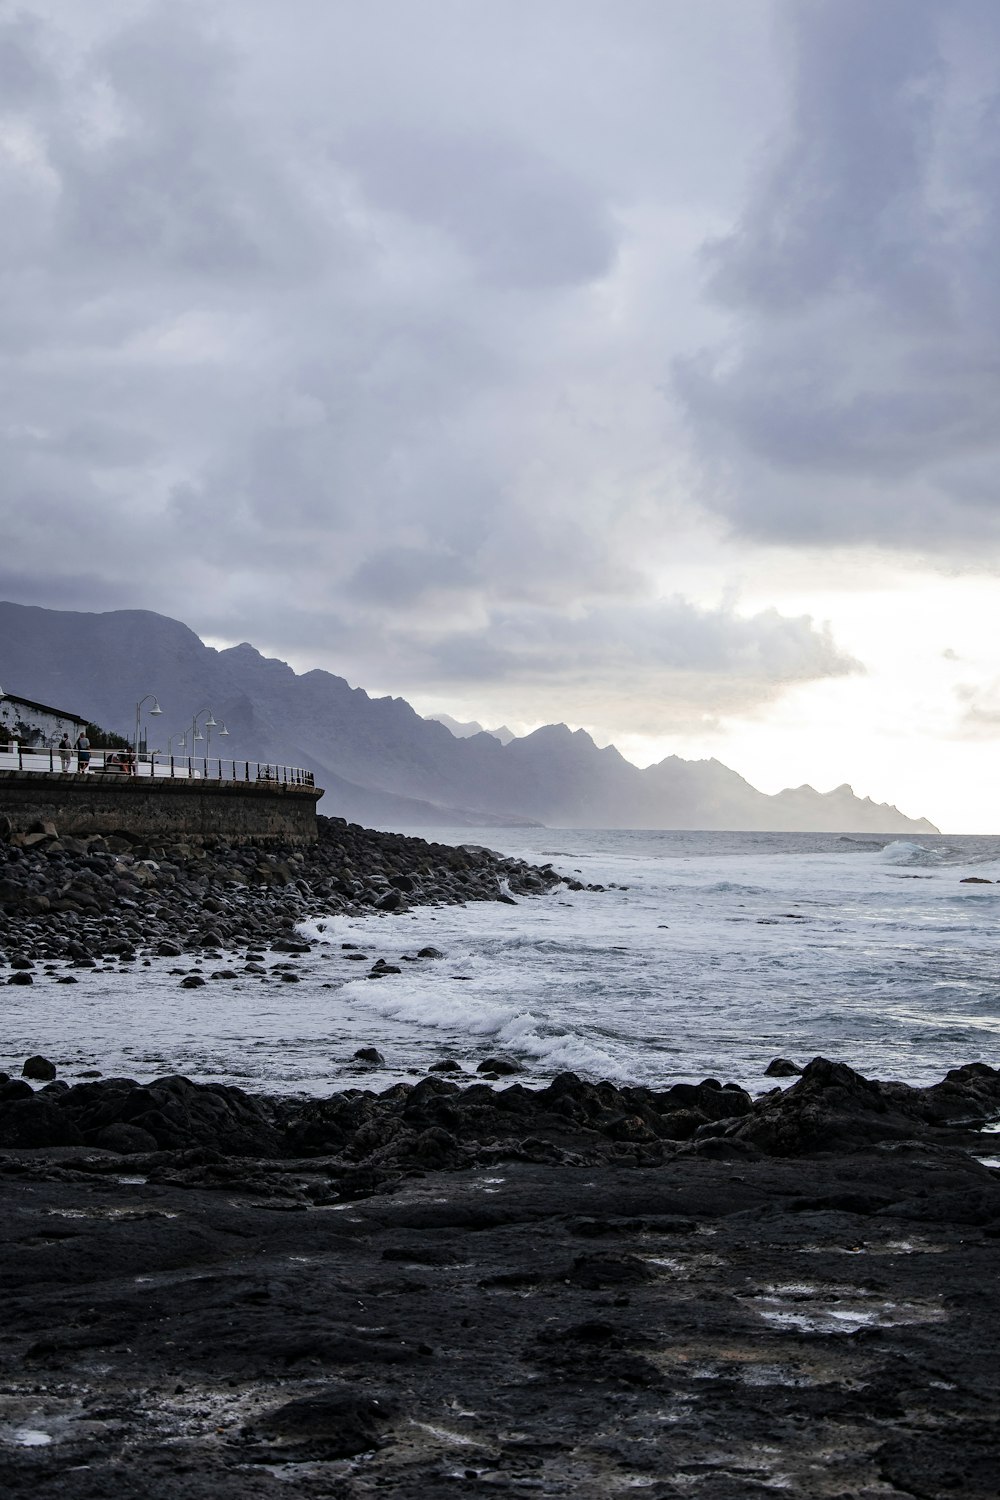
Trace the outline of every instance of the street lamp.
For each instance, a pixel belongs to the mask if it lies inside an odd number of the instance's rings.
[[[135,751],[135,766],[138,770],[138,764],[140,737],[140,717],[142,705],[151,698],[154,706],[149,711],[150,716],[161,715],[162,711],[154,694],[147,692],[136,704],[134,751]]]
[[[196,722],[203,714],[207,713],[208,717],[205,721],[204,726],[208,734],[206,745],[206,758],[210,750],[211,734],[212,728],[218,727],[219,721],[215,720],[213,710],[209,706],[198,711],[192,718],[191,727],[192,752],[194,748],[194,742],[204,739]],[[222,730],[228,734],[223,723]]]
[[[211,728],[216,726],[217,722],[215,719],[213,710],[210,708],[199,710],[192,720],[192,739],[199,739],[203,738],[197,725],[197,720],[202,714],[207,712],[208,716],[205,722],[205,727],[208,732],[208,745],[210,745],[210,738]]]

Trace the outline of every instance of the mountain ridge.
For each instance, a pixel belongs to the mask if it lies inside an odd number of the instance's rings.
[[[461,721],[454,719],[451,715],[442,712],[423,716],[429,721],[441,723],[457,738],[469,738],[482,733],[491,735],[503,744],[507,744],[512,739],[516,737],[507,725],[502,725],[496,728],[487,728],[477,721]]]
[[[110,729],[133,733],[138,699],[155,691],[165,715],[149,727],[154,747],[164,750],[208,707],[227,728],[212,741],[212,753],[298,764],[314,772],[327,793],[322,810],[383,827],[543,824],[581,827],[916,833],[937,831],[926,819],[911,819],[894,807],[857,798],[846,785],[824,794],[806,785],[768,796],[717,760],[687,761],[673,755],[643,770],[629,763],[614,746],[599,748],[586,731],[554,723],[504,744],[487,731],[458,739],[444,723],[423,718],[403,697],[375,697],[320,667],[298,674],[278,657],[266,657],[248,641],[220,649],[208,646],[184,623],[143,609],[95,614],[0,602],[0,680],[6,691],[75,710]]]

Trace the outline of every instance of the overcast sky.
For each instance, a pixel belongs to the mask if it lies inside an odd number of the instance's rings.
[[[841,782],[955,831],[1000,832],[1000,504],[1000,9],[995,0],[276,0],[0,0],[0,598],[72,610],[148,607],[183,620],[216,645],[246,640],[302,669],[322,665],[373,692],[519,730],[561,719],[645,763],[667,754],[716,755],[768,792],[809,781],[824,791]]]

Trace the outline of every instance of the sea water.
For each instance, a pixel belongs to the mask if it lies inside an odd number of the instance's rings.
[[[1000,1066],[1000,972],[996,939],[1000,900],[1000,838],[919,837],[487,829],[427,833],[442,842],[486,844],[606,889],[571,891],[563,884],[544,896],[362,917],[317,914],[301,928],[316,944],[301,960],[269,953],[267,979],[246,973],[183,990],[174,960],[75,973],[73,988],[37,970],[33,987],[6,987],[0,1027],[0,1067],[17,1072],[25,1054],[42,1051],[70,1081],[86,1070],[145,1079],[171,1072],[278,1092],[324,1093],[347,1087],[379,1088],[420,1076],[434,1063],[451,1058],[469,1072],[499,1054],[518,1064],[527,1084],[541,1084],[559,1072],[658,1086],[710,1076],[760,1090],[768,1062],[778,1054],[802,1063],[817,1054],[844,1061],[869,1076],[927,1083],[957,1064],[977,1060]],[[351,1059],[359,1047],[377,1047],[386,1065],[366,1069]],[[201,972],[242,967],[241,956],[200,960]],[[402,971],[378,980],[366,977],[378,957]],[[277,962],[293,963],[299,983],[282,981]],[[428,944],[442,952],[439,959],[415,959]]]

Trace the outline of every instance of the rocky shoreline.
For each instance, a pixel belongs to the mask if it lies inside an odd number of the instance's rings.
[[[87,963],[111,955],[127,962],[145,950],[170,957],[193,951],[269,944],[287,937],[296,923],[313,914],[404,912],[409,906],[510,900],[550,889],[564,879],[549,866],[539,868],[481,847],[441,845],[419,838],[364,829],[341,818],[318,817],[319,840],[309,847],[229,845],[214,837],[192,837],[183,843],[144,844],[125,834],[80,838],[60,835],[54,824],[41,824],[29,833],[14,833],[0,821],[0,960],[73,960]],[[583,887],[571,878],[565,882],[571,890]]]
[[[1000,1113],[1000,1071],[974,1064],[923,1090],[870,1080],[818,1058],[789,1089],[756,1099],[712,1080],[667,1090],[619,1089],[563,1075],[545,1089],[461,1087],[436,1076],[380,1093],[353,1089],[327,1100],[271,1099],[180,1079],[0,1085],[0,1277],[7,1291],[0,1359],[0,1474],[6,1495],[182,1500],[271,1495],[279,1478],[303,1496],[602,1496],[637,1490],[661,1500],[695,1494],[716,1500],[775,1493],[859,1499],[995,1495],[997,1426],[991,1332],[999,1311],[1000,1172],[976,1158],[990,1142],[980,1127]]]
[[[837,1063],[815,1058],[790,1086],[756,1097],[717,1078],[656,1090],[562,1076],[527,1090],[497,1057],[472,1081],[448,1058],[419,1081],[316,1098],[269,1096],[178,1077],[65,1082],[43,1057],[0,1079],[0,1281],[5,1291],[0,1359],[0,1482],[5,1496],[85,1500],[257,1500],[283,1483],[303,1497],[551,1496],[726,1500],[781,1493],[846,1500],[995,1496],[998,1430],[991,1334],[1000,1313],[1000,1177],[989,1127],[1000,1118],[1000,1070],[972,1063],[927,1089],[870,1080]],[[417,901],[502,900],[547,889],[561,877],[478,849],[456,850],[325,820],[314,851],[69,842],[50,829],[0,846],[0,940],[11,984],[29,981],[35,968],[142,963],[144,954],[270,948],[295,957],[294,923],[321,910],[392,912]]]
[[[516,1160],[571,1166],[659,1167],[683,1155],[750,1163],[768,1157],[799,1159],[833,1151],[849,1152],[912,1143],[971,1153],[983,1147],[983,1128],[1000,1118],[1000,1071],[980,1063],[954,1069],[937,1085],[923,1088],[866,1079],[845,1065],[815,1058],[787,1091],[776,1087],[755,1099],[739,1086],[708,1079],[698,1084],[678,1083],[665,1089],[586,1082],[572,1073],[559,1074],[547,1087],[530,1089],[517,1082],[495,1088],[484,1082],[461,1084],[437,1073],[378,1092],[352,1087],[322,1098],[255,1095],[237,1087],[170,1076],[146,1083],[120,1077],[70,1084],[57,1078],[55,1066],[38,1056],[26,1060],[19,1079],[0,1072],[0,1148],[94,1148],[142,1158],[145,1171],[158,1155],[196,1154],[198,1171],[211,1176],[213,1164],[237,1158],[266,1162],[322,1160],[322,1173],[301,1202],[335,1202],[387,1188],[416,1171],[465,1169]],[[496,1078],[506,1069],[502,1059],[495,1059],[488,1075]]]

